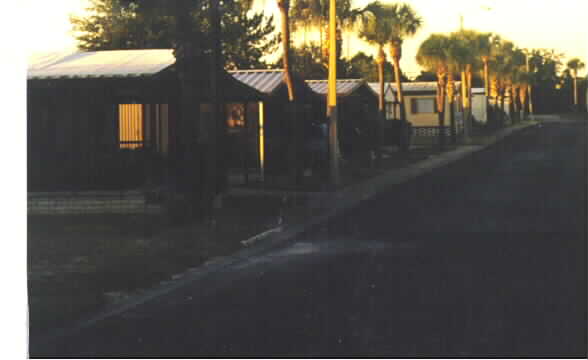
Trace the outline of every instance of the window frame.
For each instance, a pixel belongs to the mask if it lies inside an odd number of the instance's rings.
[[[415,97],[410,99],[411,101],[411,113],[414,114],[434,114],[438,113],[437,109],[436,98],[434,97]],[[432,107],[433,111],[418,111],[417,101],[432,101]]]

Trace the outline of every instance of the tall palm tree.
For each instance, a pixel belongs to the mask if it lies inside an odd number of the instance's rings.
[[[488,79],[489,75],[489,62],[491,54],[491,42],[494,41],[495,37],[492,33],[477,33],[474,41],[476,45],[477,54],[480,58],[482,62],[483,69],[482,70],[483,74],[485,93],[488,97],[489,89]]]
[[[290,58],[291,40],[290,31],[291,27],[290,16],[291,0],[275,0],[280,13],[281,25],[282,60],[283,66],[284,80],[287,86],[289,102],[292,103],[295,99],[294,85],[292,80]],[[266,0],[243,0],[245,10],[246,9],[251,9],[255,3],[264,3]]]
[[[376,153],[377,166],[381,165],[381,148],[383,145],[383,129],[386,111],[384,83],[384,69],[386,62],[386,55],[384,51],[384,47],[390,41],[390,27],[386,19],[382,10],[382,5],[377,1],[367,5],[365,9],[366,11],[364,19],[359,23],[358,32],[358,36],[369,44],[377,47],[378,51],[375,60],[377,67],[379,86],[379,92],[378,101],[379,105],[378,128],[378,141]]]
[[[462,42],[454,36],[448,36],[448,43],[446,48],[447,78],[447,93],[451,134],[451,140],[453,144],[457,144],[457,133],[455,117],[455,75],[460,73],[461,69],[461,52],[465,51]]]
[[[467,34],[461,31],[450,35],[451,43],[449,58],[456,72],[460,72],[461,82],[460,86],[461,90],[461,96],[463,112],[463,120],[464,130],[463,137],[465,142],[468,142],[471,131],[471,77],[472,69],[478,60],[475,47],[471,42],[471,38]]]
[[[578,71],[580,71],[585,68],[586,64],[580,60],[582,59],[577,58],[573,58],[567,62],[567,68],[569,69],[571,74],[573,78],[573,95],[574,105],[575,111],[578,111],[578,100],[577,85],[577,81]]]
[[[292,103],[295,99],[294,86],[291,75],[290,56],[290,22],[289,18],[290,4],[290,0],[277,0],[277,5],[280,11],[281,23],[282,49],[283,53],[282,55],[284,78],[287,86],[289,101]]]
[[[440,34],[431,34],[420,46],[417,53],[416,58],[417,63],[428,71],[435,72],[437,77],[437,91],[436,102],[439,125],[439,145],[442,150],[445,144],[444,118],[445,118],[444,108],[445,102],[445,79],[448,72],[448,61],[447,50],[450,46],[450,39],[446,35]]]
[[[527,117],[527,113],[528,105],[527,107],[528,95],[528,89],[531,83],[531,74],[526,70],[520,72],[517,79],[520,87],[519,90],[519,101],[521,105],[521,117],[524,121]]]
[[[503,114],[505,114],[505,102],[506,92],[509,85],[510,79],[514,64],[512,60],[515,47],[512,41],[502,40],[494,44],[493,55],[489,65],[492,70],[491,83],[491,90],[492,94],[495,99],[496,104],[500,104],[500,121],[504,122]]]
[[[394,65],[395,79],[398,97],[398,101],[400,106],[400,118],[404,123],[406,120],[406,112],[400,76],[401,75],[400,66],[400,61],[402,54],[402,44],[404,40],[415,35],[422,26],[423,20],[409,4],[384,4],[381,11],[386,19],[386,23],[389,24],[391,36],[389,42],[389,48],[391,57]]]
[[[301,27],[305,32],[307,28],[318,30],[319,34],[319,40],[324,67],[328,65],[328,32],[329,0],[297,0],[293,2],[290,16],[292,29],[296,31]],[[339,40],[342,39],[341,32],[347,30],[351,30],[362,21],[365,20],[366,12],[366,8],[353,8],[351,0],[337,0],[336,5],[336,9],[337,17],[336,21],[337,43],[337,56],[341,55],[341,44]]]
[[[292,175],[296,183],[300,183],[302,176],[302,168],[299,143],[301,136],[301,130],[296,118],[297,118],[295,104],[295,90],[291,72],[290,53],[291,43],[290,30],[291,26],[290,21],[290,12],[291,0],[275,0],[279,9],[281,21],[281,33],[282,55],[283,72],[288,94],[288,103],[289,123],[292,128],[292,136],[290,140],[288,155],[290,163],[293,164],[292,168]],[[266,0],[244,0],[245,8],[250,8],[258,1],[263,2]]]
[[[486,114],[486,118],[488,118],[489,100],[490,89],[489,78],[489,63],[492,53],[492,43],[499,39],[498,35],[490,33],[486,33],[476,32],[473,41],[474,42],[477,55],[479,56],[482,63],[482,67],[481,71],[484,82],[484,87]]]
[[[528,97],[528,89],[532,82],[532,74],[525,69],[520,69],[516,73],[513,80],[515,88],[517,88],[518,100],[518,109],[519,119],[523,120],[527,118],[527,114],[528,104],[527,105]]]
[[[521,76],[526,70],[526,56],[523,50],[519,48],[514,48],[512,54],[510,61],[512,62],[511,71],[509,78],[510,90],[511,105],[510,106],[513,111],[511,114],[514,114],[513,119],[517,121],[521,120],[520,115],[520,110],[522,106],[520,102],[520,95],[519,93],[521,89]]]

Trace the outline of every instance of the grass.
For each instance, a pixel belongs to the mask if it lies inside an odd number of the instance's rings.
[[[217,215],[218,225],[214,228],[203,224],[186,226],[169,226],[161,215],[82,215],[60,216],[28,216],[28,278],[30,321],[30,331],[40,333],[75,320],[108,304],[108,293],[125,293],[150,287],[213,257],[227,255],[241,248],[240,241],[266,229],[270,224],[267,219],[277,219],[280,203],[277,199],[229,199]]]

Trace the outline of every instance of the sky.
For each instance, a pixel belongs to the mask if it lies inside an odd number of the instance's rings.
[[[403,46],[403,56],[400,67],[409,75],[416,76],[421,71],[414,59],[419,44],[432,33],[447,33],[459,29],[461,14],[465,28],[497,33],[524,48],[546,48],[565,53],[568,58],[579,57],[588,63],[588,28],[586,24],[588,11],[588,0],[562,0],[558,1],[536,0],[406,0],[423,19],[424,24],[415,37],[406,40]],[[27,52],[61,50],[74,48],[75,44],[68,18],[70,14],[81,15],[88,4],[88,0],[24,0],[24,9],[29,27],[26,45]],[[361,50],[372,55],[376,50],[352,36],[349,45],[343,44],[343,56],[352,55],[354,50]],[[258,0],[257,7],[266,13],[275,15],[276,25],[280,24],[275,0]],[[354,5],[359,6],[367,4],[370,0],[355,0]],[[344,36],[344,42],[350,37]]]

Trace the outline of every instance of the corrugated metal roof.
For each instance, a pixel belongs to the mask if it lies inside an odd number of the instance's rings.
[[[230,74],[236,79],[251,87],[252,87],[261,92],[266,94],[270,94],[278,88],[283,83],[284,79],[283,70],[279,69],[271,69],[269,70],[239,70],[229,71]]]
[[[436,92],[437,86],[437,82],[433,81],[429,82],[402,82],[402,89],[404,93],[417,92]],[[396,91],[396,84],[391,82],[391,86],[394,92]],[[456,88],[460,86],[460,81],[455,81],[455,86]]]
[[[171,49],[149,49],[145,50],[121,50],[66,53],[49,53],[32,55],[29,59],[27,79],[74,78],[119,77],[132,77],[152,75],[159,72],[175,63],[175,58]]]
[[[391,102],[395,101],[394,95],[391,87],[389,83],[385,83],[384,85],[385,101],[387,102]],[[379,96],[380,90],[379,83],[371,82],[373,83],[368,83],[371,89],[375,92],[377,96]]]
[[[336,90],[337,96],[347,96],[351,94],[358,88],[366,82],[362,79],[338,79],[336,82]],[[307,80],[306,82],[313,91],[321,95],[327,95],[328,91],[328,80]]]

